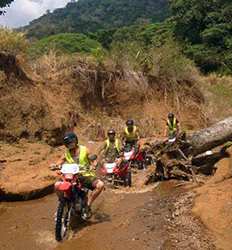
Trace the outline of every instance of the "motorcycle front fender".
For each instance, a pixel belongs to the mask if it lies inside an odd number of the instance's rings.
[[[55,183],[55,189],[56,193],[59,198],[61,197],[70,198],[72,193],[72,184],[70,182],[64,181],[59,181]]]

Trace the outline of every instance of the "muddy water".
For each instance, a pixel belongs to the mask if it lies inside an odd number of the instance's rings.
[[[57,200],[54,194],[39,200],[20,203],[0,203],[0,249],[15,250],[13,249],[22,250],[45,249],[70,250],[74,249],[83,250],[106,250],[143,249],[145,250],[172,249],[169,244],[165,219],[170,213],[171,206],[169,198],[174,190],[172,183],[163,183],[153,190],[144,190],[144,192],[137,190],[130,191],[126,189],[121,190],[112,190],[108,189],[99,199],[93,207],[94,215],[90,222],[80,225],[74,225],[73,234],[70,240],[60,244],[56,243],[54,239],[54,214],[57,204]]]
[[[22,249],[52,249],[56,243],[54,240],[53,231],[53,220],[54,210],[56,206],[56,197],[52,195],[39,200],[26,202],[4,203],[0,203],[0,249],[6,249],[10,250],[17,249],[21,250]]]

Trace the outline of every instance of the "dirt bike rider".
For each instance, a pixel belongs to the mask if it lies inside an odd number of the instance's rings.
[[[94,170],[92,166],[91,168],[90,162],[91,160],[89,156],[89,151],[87,147],[78,144],[78,139],[77,135],[73,132],[69,132],[65,134],[63,141],[66,148],[66,151],[64,155],[61,159],[57,161],[56,165],[59,166],[66,162],[69,163],[76,163],[80,164],[80,170],[83,171],[80,177],[80,179],[84,187],[88,189],[93,191],[88,198],[88,207],[86,213],[88,214],[87,218],[91,216],[91,205],[104,189],[104,184],[101,180],[97,178]]]
[[[126,126],[123,135],[123,139],[124,145],[128,145],[129,144],[130,146],[134,146],[137,151],[138,147],[138,142],[140,138],[138,129],[135,125],[133,120],[131,119],[130,119],[126,121]]]
[[[165,136],[170,137],[168,138],[175,136],[175,137],[179,135],[180,130],[180,126],[179,122],[173,113],[170,112],[168,115],[168,116],[166,124],[165,132]]]
[[[107,133],[108,138],[105,140],[104,145],[100,148],[99,153],[99,155],[103,155],[104,161],[108,163],[112,163],[116,161],[115,160],[121,156],[121,148],[120,141],[117,137],[116,139],[116,131],[113,129],[109,129]]]

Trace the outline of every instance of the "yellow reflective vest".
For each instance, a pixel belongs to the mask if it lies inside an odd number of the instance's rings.
[[[96,174],[91,171],[89,171],[89,165],[90,165],[87,152],[87,147],[79,145],[79,159],[80,169],[83,173],[84,176],[93,176]],[[77,163],[72,157],[69,149],[68,148],[65,154],[65,158],[67,162],[71,164],[72,163]]]
[[[167,125],[170,132],[175,132],[177,129],[177,122],[175,117],[172,123],[168,118],[167,122]]]
[[[120,148],[119,141],[118,139],[115,139],[114,146],[118,152],[119,153],[120,152]],[[106,149],[107,151],[110,147],[111,142],[110,141],[108,138],[105,142],[106,142]]]
[[[137,127],[135,126],[134,125],[133,130],[132,132],[129,132],[127,126],[125,129],[126,140],[129,141],[137,140],[138,138],[138,136],[136,132],[137,132]]]

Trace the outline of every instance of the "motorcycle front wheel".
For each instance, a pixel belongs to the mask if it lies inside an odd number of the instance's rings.
[[[57,209],[56,218],[55,233],[55,237],[57,241],[61,241],[67,238],[68,238],[68,234],[70,229],[70,223],[71,211],[71,207],[69,203],[67,201],[63,200],[64,201],[60,201]]]

